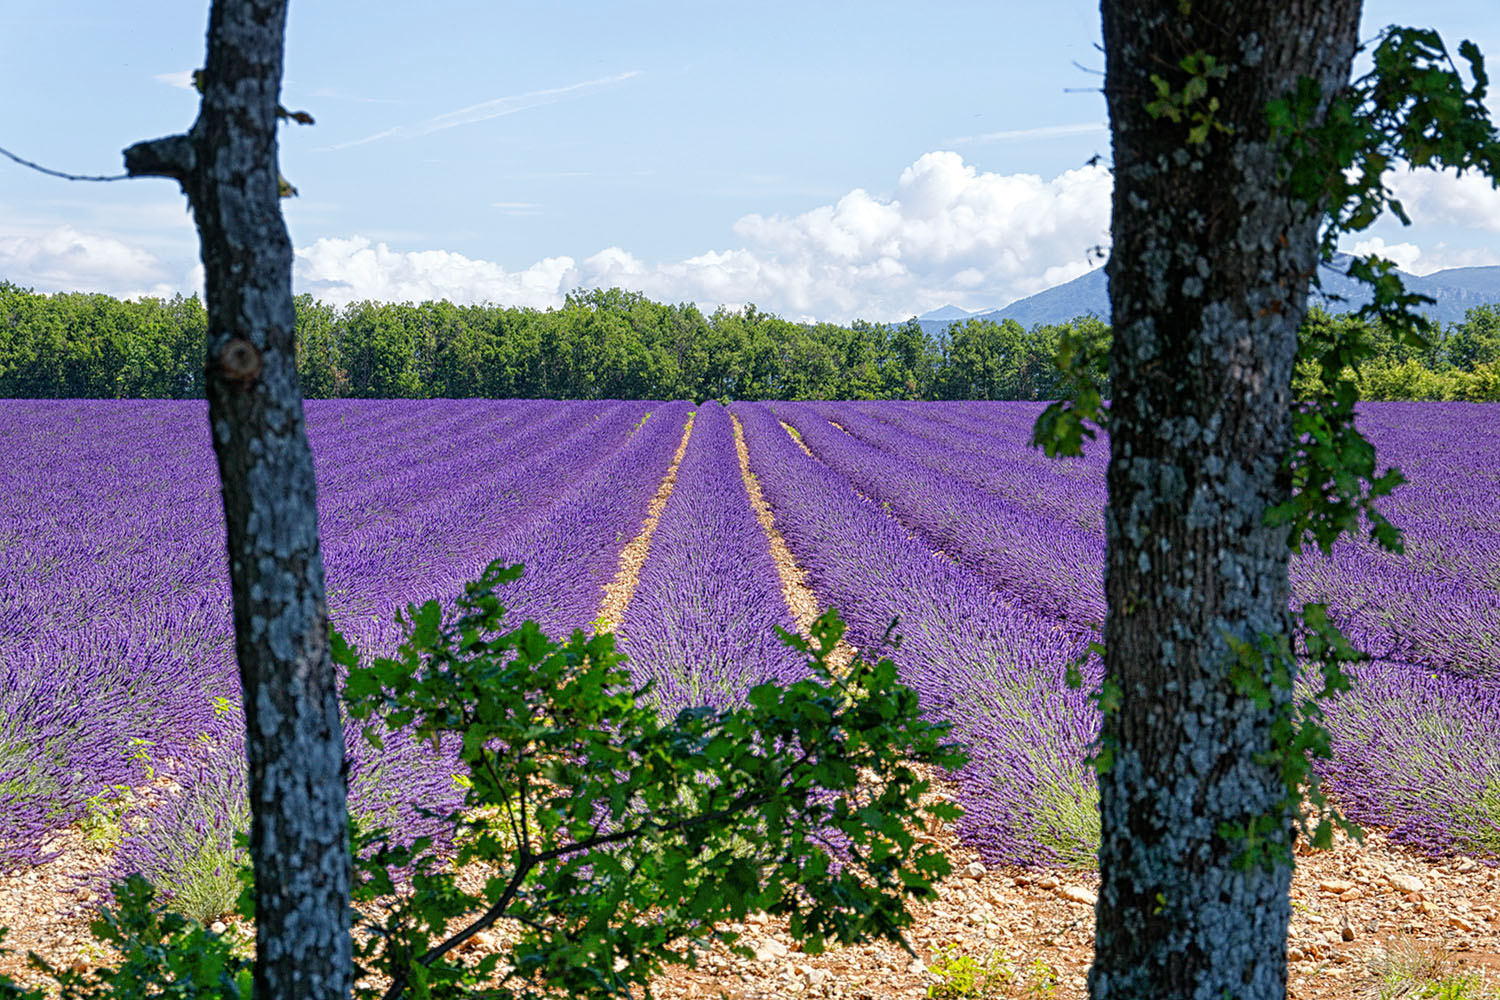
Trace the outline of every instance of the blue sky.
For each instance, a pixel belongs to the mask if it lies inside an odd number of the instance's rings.
[[[282,168],[302,194],[283,203],[297,254],[295,285],[329,300],[443,298],[548,307],[573,287],[620,284],[669,301],[758,306],[798,319],[898,319],[951,302],[970,309],[994,307],[1082,273],[1107,235],[1109,175],[1085,162],[1107,151],[1097,4],[1065,0],[1042,3],[733,2],[491,3],[436,0],[414,5],[292,1],[283,103],[315,114],[318,124],[283,131]],[[201,63],[207,3],[202,0],[6,0],[0,21],[0,85],[12,98],[0,112],[0,145],[60,170],[117,173],[120,150],[134,141],[186,129],[197,111],[185,74]],[[126,295],[192,292],[198,284],[196,237],[176,185],[155,179],[103,184],[63,183],[0,161],[0,277],[41,290],[93,290]],[[1478,184],[1421,176],[1398,178],[1416,226],[1382,225],[1368,237],[1415,271],[1500,260],[1500,196]],[[1393,21],[1435,25],[1451,43],[1473,37],[1500,67],[1500,7],[1468,2],[1367,3],[1364,36]]]

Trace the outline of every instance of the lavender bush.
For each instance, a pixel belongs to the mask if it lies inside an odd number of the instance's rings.
[[[1500,687],[1500,481],[1500,436],[1494,428],[1500,408],[1482,404],[1388,403],[1361,406],[1360,415],[1385,462],[1401,465],[1411,481],[1384,504],[1389,516],[1406,531],[1406,554],[1392,556],[1363,541],[1341,542],[1330,558],[1311,552],[1294,560],[1294,601],[1326,601],[1332,618],[1379,659],[1359,673],[1364,682],[1329,711],[1335,759],[1325,770],[1337,797],[1357,821],[1393,827],[1396,837],[1430,850],[1465,849],[1497,853],[1495,826],[1500,809],[1497,691]],[[775,404],[827,469],[840,471],[893,522],[951,558],[996,593],[1085,622],[1076,609],[1102,607],[1095,560],[1102,551],[1103,474],[1108,439],[1086,448],[1085,458],[1052,463],[1026,446],[1040,403],[877,404]],[[1004,753],[992,766],[1024,775],[1023,787],[1068,788],[1069,777],[1037,778],[1062,751],[1028,751],[1032,745]],[[1026,805],[961,775],[968,807],[979,816],[1026,816]],[[997,543],[1016,529],[964,522],[966,508],[1029,526],[1035,537]],[[1091,594],[1060,595],[1047,589],[1047,543],[1057,540],[1056,573]],[[969,769],[974,773],[994,754],[980,746]],[[1077,541],[1080,528],[1096,542],[1092,551]],[[1057,811],[1044,795],[1030,809]]]
[[[221,710],[238,702],[217,484],[200,402],[9,401],[0,418],[0,638],[0,856],[37,859],[48,834],[74,821],[204,913],[221,904],[243,810],[238,718]],[[1100,575],[1107,440],[1090,444],[1083,459],[1052,461],[1026,446],[1040,403],[735,403],[755,473],[782,532],[822,603],[839,607],[857,646],[879,648],[894,618],[905,641],[894,658],[932,716],[952,721],[973,757],[956,776],[967,813],[961,830],[990,860],[1090,863],[1098,822],[1087,752],[1098,726],[1093,706],[1062,681],[1104,614]],[[528,573],[501,593],[514,619],[530,616],[555,635],[589,623],[677,448],[691,407],[685,403],[341,400],[309,403],[332,620],[370,656],[395,648],[394,610],[410,602],[450,599],[492,559],[525,563]],[[1500,853],[1500,410],[1495,405],[1387,403],[1362,406],[1360,416],[1385,461],[1401,465],[1410,479],[1382,507],[1406,532],[1406,554],[1393,557],[1357,540],[1293,562],[1295,599],[1327,601],[1332,617],[1378,657],[1327,711],[1335,755],[1323,772],[1348,814],[1424,849]],[[730,416],[713,403],[702,408],[621,632],[637,678],[655,677],[667,703],[734,703],[749,685],[796,671],[770,630],[793,622],[740,479]],[[365,823],[421,831],[419,803],[444,808],[460,800],[452,752],[390,733],[379,755],[351,733],[351,807]]]
[[[1084,695],[1064,685],[1065,666],[1083,652],[1088,636],[1077,626],[1046,617],[1010,601],[901,526],[884,508],[856,492],[846,478],[802,452],[764,405],[736,403],[730,410],[741,420],[752,467],[775,514],[777,524],[821,599],[839,608],[849,624],[849,639],[862,648],[878,648],[894,618],[904,641],[893,657],[929,712],[954,724],[954,736],[969,745],[973,759],[958,775],[966,811],[959,830],[991,861],[1079,861],[1092,855],[1098,827],[1095,787],[1084,757],[1098,727]]]
[[[884,451],[862,441],[849,432],[847,422],[860,426],[864,418],[817,404],[776,404],[773,411],[799,431],[809,449],[833,470],[846,476],[852,485],[933,546],[945,552],[1009,599],[1052,616],[1094,627],[1102,625],[1104,609],[1102,590],[1102,539],[1055,518],[1025,510],[1000,495],[966,483],[908,456],[939,447],[908,440],[900,451]]]

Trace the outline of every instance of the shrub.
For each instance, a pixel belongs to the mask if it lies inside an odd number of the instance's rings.
[[[917,843],[912,830],[927,818],[955,819],[951,804],[918,802],[928,786],[909,765],[958,766],[963,755],[945,739],[947,726],[922,721],[915,692],[898,682],[893,662],[857,660],[837,676],[827,662],[844,628],[833,612],[814,623],[811,642],[782,633],[785,642],[809,657],[809,678],[786,686],[756,685],[740,708],[686,708],[665,722],[649,704],[650,686],[635,688],[609,634],[552,641],[530,622],[503,634],[496,589],[520,573],[494,564],[445,617],[436,602],[410,608],[402,620],[408,636],[395,656],[365,664],[337,638],[334,657],[350,670],[345,692],[351,715],[425,738],[457,737],[468,773],[465,808],[454,820],[458,847],[451,859],[429,850],[425,838],[405,848],[372,841],[356,897],[387,914],[359,937],[359,957],[400,986],[416,983],[451,993],[487,982],[499,997],[532,997],[551,987],[573,995],[625,996],[669,963],[695,964],[693,941],[737,939],[724,925],[759,910],[784,916],[806,952],[876,936],[903,942],[908,898],[931,898],[933,881],[950,870],[937,848]],[[452,959],[454,948],[500,921],[517,930],[503,970],[498,954],[469,967]],[[476,862],[496,872],[481,894],[459,887],[455,871]],[[410,868],[414,893],[402,894],[388,872]]]

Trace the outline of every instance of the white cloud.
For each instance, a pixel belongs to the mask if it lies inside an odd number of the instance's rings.
[[[1459,176],[1449,172],[1420,170],[1399,172],[1391,176],[1389,185],[1416,225],[1451,225],[1500,233],[1500,191],[1476,171]]]
[[[1356,243],[1353,248],[1353,254],[1361,256],[1374,254],[1391,261],[1399,268],[1410,273],[1417,273],[1415,269],[1423,253],[1415,243],[1407,242],[1388,245],[1382,237],[1373,237]]]
[[[1488,246],[1474,247],[1453,247],[1441,242],[1424,251],[1413,273],[1426,274],[1439,270],[1461,267],[1488,266],[1500,264],[1500,253]]]
[[[980,172],[953,152],[929,152],[903,171],[891,196],[882,197],[857,189],[833,204],[793,217],[748,215],[735,224],[734,232],[752,245],[754,255],[776,265],[759,276],[764,290],[748,289],[743,297],[770,306],[781,297],[787,306],[847,317],[856,311],[874,318],[907,315],[949,302],[976,307],[1001,305],[1055,283],[1057,275],[1076,276],[1093,267],[1088,248],[1107,242],[1111,177],[1103,167],[1084,167],[1047,180],[1035,175]],[[779,289],[775,284],[784,273],[787,284]]]
[[[1424,275],[1450,268],[1500,264],[1500,254],[1488,247],[1453,247],[1441,241],[1425,249],[1412,242],[1388,244],[1379,236],[1354,243],[1351,252],[1360,255],[1374,253],[1391,260],[1401,269],[1416,275]]]
[[[546,258],[519,272],[511,272],[497,264],[441,250],[408,252],[393,251],[384,242],[372,245],[368,239],[357,237],[350,239],[323,238],[296,252],[293,277],[297,290],[335,304],[367,299],[390,301],[415,301],[445,299],[463,303],[485,302],[543,308],[559,304],[563,293],[578,283],[568,280],[574,261],[568,257]]]
[[[144,295],[168,296],[178,289],[175,283],[167,280],[167,270],[155,255],[109,236],[81,232],[69,225],[61,225],[44,232],[0,238],[0,276],[16,284],[46,292],[81,290],[103,292],[130,299]]]
[[[980,171],[953,152],[932,152],[903,170],[888,194],[855,189],[834,201],[795,215],[746,215],[733,224],[731,245],[675,260],[647,261],[619,244],[583,257],[554,255],[518,269],[444,250],[404,251],[400,234],[371,232],[350,238],[320,238],[296,251],[295,287],[330,301],[443,299],[545,308],[560,305],[570,289],[619,285],[665,301],[693,301],[707,309],[750,303],[791,318],[896,320],[950,303],[969,310],[992,308],[1077,277],[1101,263],[1094,249],[1107,246],[1111,176],[1101,167],[1080,168],[1051,178]],[[91,225],[76,227],[0,208],[0,277],[44,290],[90,289],[124,296],[200,289],[201,275],[191,262],[196,240],[180,203],[162,201],[122,214],[96,214]],[[1380,253],[1413,273],[1500,263],[1500,247],[1482,238],[1468,245],[1457,230],[1500,231],[1500,197],[1479,180],[1426,173],[1393,178],[1417,225],[1401,234],[1370,235],[1348,247],[1355,253]],[[531,214],[542,208],[534,202],[495,201],[492,208],[506,214]]]
[[[1022,129],[997,131],[947,140],[953,144],[970,144],[1051,138],[1108,132],[1107,122],[1087,122],[1044,126]]]
[[[389,137],[410,138],[430,134],[434,132],[516,113],[562,100],[570,96],[622,82],[640,75],[640,71],[632,70],[617,74],[567,85],[496,98],[440,114],[416,123],[391,127],[362,138],[335,144],[325,148],[329,150],[339,150],[362,145]]]
[[[677,261],[647,262],[620,246],[611,246],[577,262],[571,257],[552,257],[519,271],[445,251],[404,252],[365,238],[321,239],[297,252],[298,289],[332,300],[445,298],[540,307],[559,305],[572,287],[625,287],[665,301],[693,301],[707,308],[752,302],[782,315],[837,320],[902,318],[951,302],[969,308],[993,307],[1083,274],[1098,263],[1089,250],[1106,241],[1111,179],[1102,167],[1081,168],[1046,181],[1037,175],[982,173],[951,151],[926,154],[902,172],[890,196],[855,189],[833,203],[793,216],[748,214],[733,225],[742,247],[709,251]],[[531,203],[496,202],[501,210],[532,211]]]
[[[180,89],[193,90],[192,75],[194,71],[189,69],[174,72],[155,74],[152,78],[161,83]]]

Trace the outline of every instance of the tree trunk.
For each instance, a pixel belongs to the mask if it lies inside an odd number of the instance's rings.
[[[133,145],[124,156],[131,175],[175,177],[189,198],[201,240],[208,313],[206,392],[225,509],[237,656],[243,692],[252,819],[251,851],[256,883],[257,950],[254,995],[267,998],[343,998],[349,994],[351,950],[348,923],[350,877],[343,741],[335,678],[329,653],[324,577],[318,541],[314,475],[295,364],[290,242],[280,213],[276,139],[287,0],[213,0],[201,111],[190,133]]]
[[[1289,852],[1294,832],[1277,768],[1255,759],[1269,747],[1275,707],[1261,709],[1230,682],[1231,639],[1247,642],[1288,631],[1288,553],[1285,529],[1265,526],[1266,510],[1288,498],[1289,478],[1281,463],[1290,439],[1290,380],[1321,214],[1290,196],[1279,174],[1281,151],[1269,135],[1263,109],[1306,75],[1329,94],[1348,83],[1359,15],[1359,0],[1104,1],[1102,9],[1115,176],[1109,280],[1114,327],[1106,576],[1106,676],[1122,690],[1120,708],[1105,715],[1104,734],[1114,760],[1099,780],[1103,835],[1095,960],[1088,982],[1094,999],[1258,1000],[1285,997],[1290,860],[1241,869],[1233,864],[1244,843],[1221,835],[1222,824],[1244,824],[1263,814],[1280,817],[1271,839]],[[1197,51],[1213,56],[1227,74],[1206,73],[1207,94],[1183,105],[1179,121],[1147,107],[1160,96],[1153,74],[1182,94],[1192,74],[1181,61]],[[1210,121],[1201,142],[1189,135],[1200,114]]]

